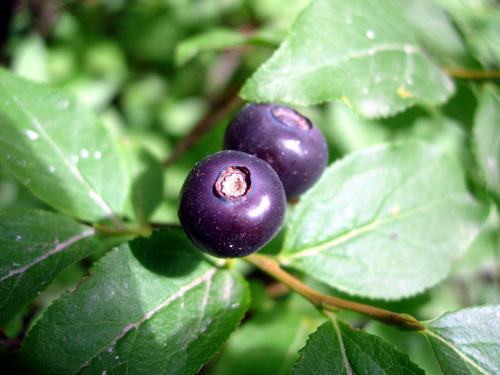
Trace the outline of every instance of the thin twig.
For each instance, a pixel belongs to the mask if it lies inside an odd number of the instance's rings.
[[[172,229],[170,228],[177,229],[182,229],[182,227],[180,225],[176,224],[168,224],[154,223],[150,223],[149,225],[153,230],[158,229]]]
[[[477,80],[486,79],[500,79],[500,70],[489,70],[491,71],[483,70],[478,70],[470,69],[459,67],[444,67],[443,70],[445,73],[456,78],[467,79],[479,79]]]
[[[226,117],[230,113],[236,109],[242,104],[242,100],[237,95],[241,87],[239,86],[230,89],[224,96],[214,103],[208,112],[197,124],[188,135],[179,141],[170,155],[163,163],[164,168],[168,166],[197,141],[206,133]]]
[[[282,269],[277,262],[265,256],[254,254],[244,258],[244,259],[281,282],[293,290],[302,295],[313,303],[318,308],[330,311],[339,311],[344,309],[356,312],[386,324],[394,326],[402,330],[409,331],[419,331],[425,329],[416,319],[406,314],[401,314],[371,306],[342,299],[330,296],[320,293],[309,287]]]

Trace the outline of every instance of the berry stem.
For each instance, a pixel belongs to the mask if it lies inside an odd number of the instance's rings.
[[[135,228],[129,227],[111,228],[104,224],[94,224],[93,227],[100,233],[106,236],[125,236],[125,238],[129,237],[131,240],[137,236],[149,237],[152,232],[152,227],[148,226],[143,226]]]
[[[243,258],[247,261],[306,298],[314,304],[317,308],[329,311],[340,311],[344,309],[356,312],[383,323],[394,326],[399,329],[405,331],[420,331],[425,329],[415,318],[409,315],[396,313],[390,311],[367,305],[338,298],[330,296],[320,293],[309,287],[287,272],[280,267],[279,263],[265,256],[257,254],[254,254]]]

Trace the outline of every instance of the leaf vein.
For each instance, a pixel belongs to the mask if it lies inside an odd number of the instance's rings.
[[[90,236],[95,234],[95,229],[91,229],[84,232],[62,243],[59,243],[56,247],[49,251],[43,254],[25,266],[18,269],[12,270],[6,275],[0,278],[0,283],[9,278],[17,274],[23,273],[30,268],[46,259],[51,256],[61,251],[82,239]]]
[[[409,210],[405,212],[390,216],[384,219],[377,219],[360,227],[353,229],[350,231],[321,244],[309,248],[305,250],[281,257],[287,259],[318,255],[321,251],[335,246],[341,243],[345,242],[358,235],[367,232],[376,228],[380,225],[386,224],[398,219],[405,218],[403,217],[422,212],[434,205],[442,203],[448,199],[440,197],[414,209]]]
[[[353,374],[351,366],[347,357],[347,356],[344,344],[342,337],[342,332],[341,332],[335,317],[331,317],[331,320],[335,330],[337,334],[343,360],[344,368],[345,366],[348,375],[352,375]]]
[[[132,323],[126,326],[120,333],[109,345],[102,348],[78,368],[75,372],[75,374],[84,368],[90,365],[91,361],[98,356],[101,352],[107,348],[113,348],[121,338],[125,336],[130,331],[135,328],[136,331],[145,322],[152,318],[156,313],[169,306],[173,302],[179,298],[183,298],[186,293],[204,282],[211,282],[212,279],[217,270],[215,267],[210,269],[202,275],[198,277],[185,286],[180,287],[178,291],[170,296],[163,302],[145,314],[140,320],[135,323]]]

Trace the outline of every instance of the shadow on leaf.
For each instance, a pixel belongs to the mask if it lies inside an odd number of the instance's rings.
[[[199,265],[200,261],[206,261],[207,259],[188,239],[181,228],[170,228],[153,233],[150,238],[138,238],[130,242],[129,246],[135,256],[144,267],[153,272],[166,277],[176,277],[188,274]]]

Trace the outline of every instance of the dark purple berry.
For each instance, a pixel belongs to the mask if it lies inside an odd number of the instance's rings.
[[[230,122],[226,131],[224,142],[224,148],[245,152],[263,159],[274,168],[281,180],[288,198],[296,197],[308,189],[318,180],[327,164],[328,160],[328,148],[322,132],[308,119],[289,107],[275,104],[259,104],[251,103],[243,107]]]
[[[178,209],[179,219],[188,237],[202,250],[214,256],[224,258],[242,257],[255,252],[268,243],[278,232],[283,224],[286,208],[286,198],[282,184],[274,170],[262,160],[242,152],[229,150],[216,153],[198,162],[188,176],[181,190]]]

